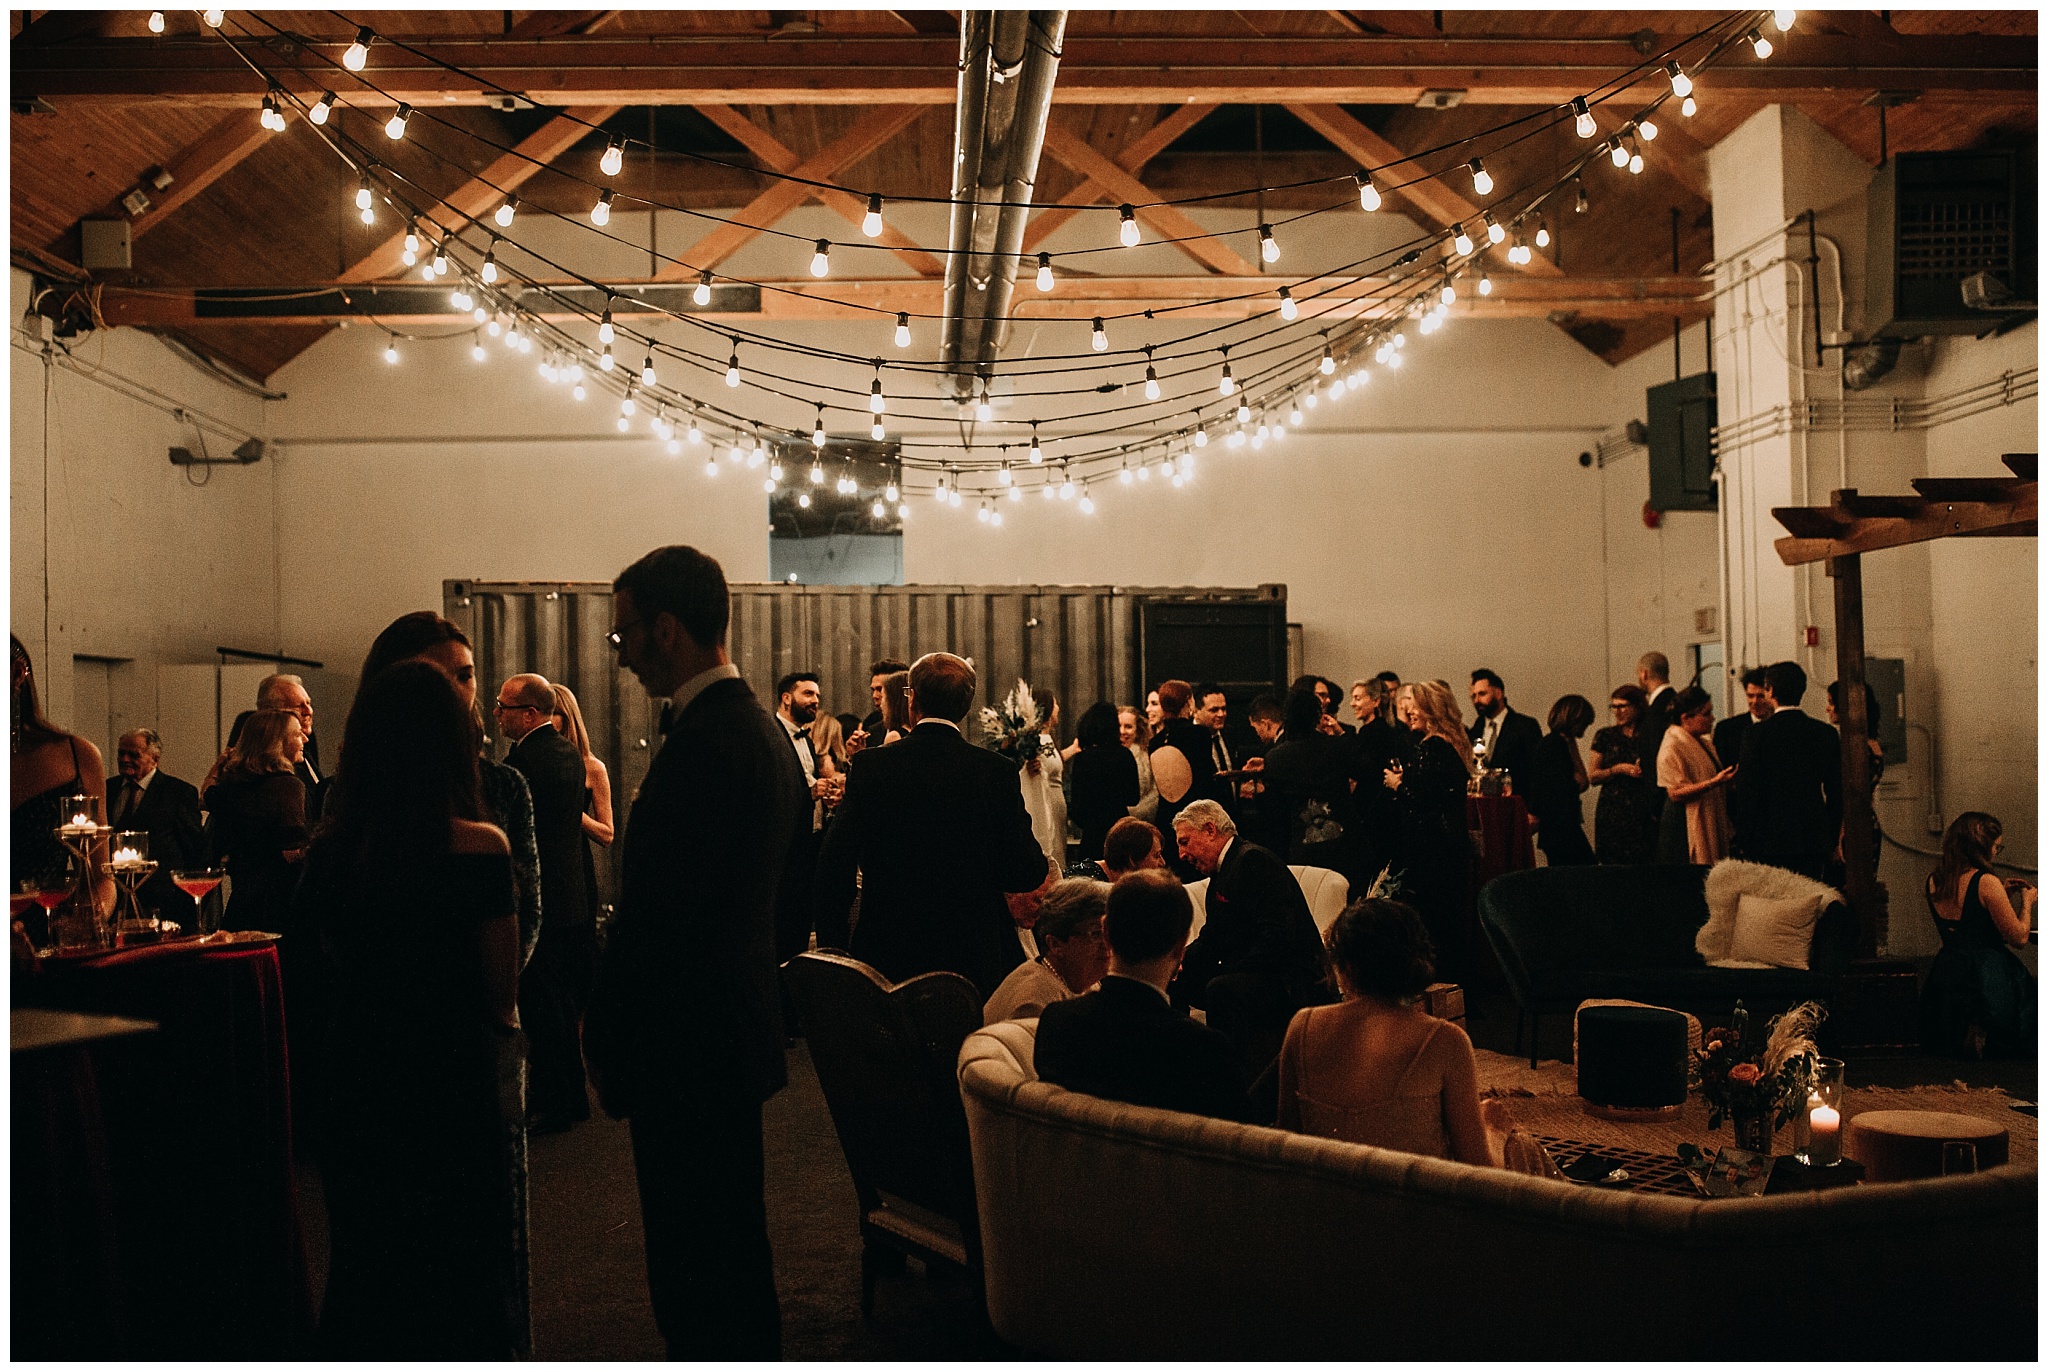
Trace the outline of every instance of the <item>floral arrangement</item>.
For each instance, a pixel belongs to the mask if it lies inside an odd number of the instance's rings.
[[[981,723],[988,747],[993,751],[1012,760],[1020,767],[1054,751],[1044,740],[1042,722],[1029,684],[1020,679],[1004,699],[999,708],[985,707],[981,710]]]
[[[1811,1035],[1826,1012],[1813,1001],[1798,1005],[1772,1020],[1764,1037],[1753,1034],[1749,1012],[1738,1001],[1727,1026],[1709,1030],[1692,1062],[1694,1084],[1709,1106],[1708,1129],[1718,1129],[1724,1117],[1773,1114],[1775,1127],[1783,1125],[1806,1103],[1813,1064],[1819,1053]]]

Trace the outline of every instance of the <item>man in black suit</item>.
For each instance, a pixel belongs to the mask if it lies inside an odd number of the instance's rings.
[[[1330,1000],[1324,948],[1300,886],[1285,863],[1266,849],[1241,841],[1229,816],[1213,803],[1198,802],[1182,810],[1173,823],[1182,857],[1210,879],[1205,902],[1207,918],[1200,936],[1189,947],[1173,992],[1177,1003],[1204,1009],[1211,1025],[1233,1041],[1245,1080],[1255,1081],[1276,1058],[1289,1020],[1298,1007]]]
[[[897,659],[884,657],[873,662],[870,669],[870,689],[872,709],[862,722],[858,731],[847,736],[847,751],[852,754],[871,744],[878,746],[882,744],[885,733],[883,712],[884,683],[890,675],[908,670],[908,665]]]
[[[1795,871],[1819,881],[1839,842],[1842,817],[1842,769],[1840,737],[1834,728],[1805,714],[1799,706],[1806,689],[1806,675],[1798,663],[1787,661],[1766,668],[1766,682],[1776,709],[1745,730],[1735,784],[1736,823],[1747,859]]]
[[[537,1133],[561,1132],[590,1117],[579,1027],[596,974],[597,950],[593,911],[589,911],[583,869],[585,840],[582,825],[586,780],[582,753],[551,724],[554,696],[546,678],[531,673],[512,676],[501,686],[494,708],[499,729],[513,743],[505,762],[525,777],[532,800],[540,873],[542,921],[533,954],[520,976],[519,999],[521,1024],[528,1042],[530,1128]]]
[[[1472,671],[1470,693],[1476,717],[1468,732],[1476,753],[1483,757],[1486,768],[1507,770],[1512,779],[1528,783],[1533,762],[1542,737],[1542,726],[1532,717],[1513,710],[1508,703],[1502,679],[1488,667]]]
[[[106,815],[113,829],[144,831],[149,835],[149,855],[159,868],[138,890],[139,904],[193,932],[197,928],[193,904],[173,883],[172,872],[205,866],[209,859],[196,788],[187,782],[160,771],[161,741],[154,729],[141,728],[122,735],[117,740],[118,774],[107,783]]]
[[[1660,746],[1666,730],[1676,721],[1676,692],[1669,682],[1669,663],[1665,654],[1653,650],[1644,654],[1639,660],[1636,671],[1637,682],[1646,695],[1648,706],[1637,735],[1648,741],[1652,758]]]
[[[820,763],[812,744],[810,729],[820,707],[819,683],[815,672],[799,671],[786,674],[778,681],[775,719],[787,739],[802,773],[811,806],[802,842],[791,852],[778,895],[776,955],[779,965],[808,949],[813,917],[812,881],[817,859],[824,814],[823,801],[827,788]],[[845,931],[829,928],[821,936],[821,947],[845,947]],[[794,1006],[785,998],[784,1009],[786,1019]]]
[[[1745,693],[1747,709],[1715,724],[1712,736],[1716,756],[1724,767],[1740,762],[1742,745],[1749,729],[1754,723],[1769,717],[1775,708],[1769,693],[1765,667],[1755,667],[1742,672],[1740,681]],[[1744,852],[1739,827],[1734,832],[1733,855],[1743,856]],[[1738,818],[1731,813],[1731,820]]]
[[[973,703],[977,683],[973,666],[950,653],[921,656],[909,670],[910,733],[891,747],[866,749],[850,763],[843,799],[822,846],[814,885],[818,929],[845,928],[860,872],[860,910],[849,950],[894,982],[934,969],[957,972],[974,982],[985,1000],[1024,957],[1004,893],[1035,891],[1047,878],[1047,860],[1033,835],[1014,762],[966,741],[959,724]]]
[[[1234,813],[1238,798],[1232,783],[1215,779],[1215,774],[1241,769],[1248,752],[1244,745],[1230,735],[1228,698],[1222,688],[1214,683],[1204,682],[1193,687],[1193,722],[1206,732],[1203,742],[1208,754],[1211,776],[1195,794],[1215,800]]]
[[[1111,961],[1099,988],[1076,999],[1050,1004],[1041,1012],[1034,1055],[1037,1074],[1047,1082],[1104,1099],[1247,1122],[1256,1119],[1228,1041],[1220,1032],[1197,1024],[1169,1002],[1168,991],[1183,958],[1192,921],[1192,904],[1179,881],[1166,872],[1145,870],[1126,875],[1110,891],[1103,927]]]
[[[310,696],[300,676],[280,673],[269,676],[259,682],[256,694],[256,708],[285,710],[299,717],[305,739],[302,757],[293,770],[305,787],[306,818],[309,826],[318,822],[322,814],[328,779],[321,773],[317,740],[314,730],[314,709]]]
[[[612,644],[651,696],[668,699],[661,725],[665,740],[635,798],[626,825],[621,898],[587,1025],[588,1058],[606,1111],[630,1121],[653,1308],[671,1359],[777,1359],[780,1355],[779,1311],[766,1225],[761,1105],[787,1082],[773,947],[775,896],[786,854],[808,817],[800,775],[787,741],[743,681],[724,648],[730,608],[725,580],[717,562],[690,547],[657,548],[621,573],[614,586]]]

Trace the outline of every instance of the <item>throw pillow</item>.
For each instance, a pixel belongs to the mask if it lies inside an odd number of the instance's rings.
[[[1697,932],[1695,946],[1702,959],[1709,965],[1729,965],[1738,901],[1744,894],[1776,899],[1815,899],[1821,909],[1842,897],[1827,886],[1784,869],[1737,859],[1724,859],[1711,867],[1702,888],[1710,918]]]
[[[1739,898],[1734,931],[1730,949],[1730,960],[1801,970],[1807,970],[1810,946],[1821,904],[1813,898],[1776,899],[1746,894]]]

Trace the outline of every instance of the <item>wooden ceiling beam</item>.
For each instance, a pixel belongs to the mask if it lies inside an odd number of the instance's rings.
[[[1698,198],[1711,202],[1711,186],[1706,157],[1707,147],[1685,130],[1683,118],[1674,105],[1667,103],[1656,119],[1658,139],[1642,143],[1647,164],[1658,167],[1670,174]],[[1610,105],[1595,107],[1595,119],[1602,137],[1611,137],[1629,117]]]
[[[1954,478],[1936,495],[1927,478],[1914,481],[1921,498],[1895,498],[1885,506],[1896,513],[1865,515],[1855,511],[1872,500],[1850,489],[1835,492],[1829,507],[1775,507],[1771,513],[1792,535],[1773,544],[1785,565],[1795,566],[1950,537],[2028,537],[2037,535],[2037,483],[2032,480]]]
[[[1418,173],[1420,169],[1408,163],[1408,154],[1340,108],[1332,105],[1288,104],[1288,109],[1363,167],[1373,171],[1392,165],[1396,169],[1385,178],[1388,184]],[[1398,196],[1421,212],[1436,227],[1446,229],[1461,222],[1478,242],[1483,240],[1482,209],[1453,189],[1439,176],[1396,188],[1390,184],[1382,188],[1385,194]],[[1555,276],[1562,274],[1552,259],[1533,249],[1532,261],[1515,269],[1532,275]],[[1511,242],[1492,245],[1491,253],[1505,264]]]
[[[173,179],[168,187],[160,192],[145,186],[151,208],[129,220],[131,240],[141,237],[240,163],[275,136],[261,125],[258,116],[239,109],[220,121],[189,146],[163,165]],[[118,201],[98,217],[121,219],[129,217]]]
[[[542,104],[952,104],[957,92],[957,40],[946,36],[620,38],[601,36],[535,39],[427,37],[373,47],[362,88],[342,93],[359,103],[484,104],[514,90]],[[1461,89],[1467,104],[1559,105],[1638,66],[1641,58],[1626,39],[1569,37],[1455,38],[1338,33],[1313,39],[1248,37],[1068,38],[1054,101],[1067,104],[1276,103],[1412,104],[1428,89]],[[1996,37],[1916,37],[1909,43],[1804,31],[1782,37],[1779,53],[1766,63],[1735,57],[1701,77],[1702,89],[1782,102],[1890,89],[1919,90],[1923,101],[1972,100],[2000,91],[2030,106],[2039,79],[2032,44]],[[80,40],[50,47],[16,46],[11,67],[14,94],[63,101],[123,102],[160,99],[255,105],[264,83],[216,39],[165,38]],[[307,71],[332,70],[344,43],[317,42],[293,64]],[[296,87],[306,81],[280,63],[276,75]]]
[[[454,191],[425,216],[455,233],[494,209],[508,192],[515,190],[618,111],[616,105],[577,108],[558,115]],[[345,271],[339,280],[352,283],[378,280],[402,270],[402,255],[406,230],[400,229]]]
[[[1121,150],[1114,159],[1118,166],[1135,176],[1152,160],[1218,106],[1204,103],[1178,105],[1164,118]],[[1098,182],[1084,176],[1082,183],[1061,197],[1056,205],[1036,211],[1030,221],[1022,246],[1022,252],[1034,252],[1060,227],[1074,216],[1080,207],[1099,203],[1111,193]]]
[[[922,105],[896,105],[870,110],[845,133],[807,160],[785,170],[784,175],[801,179],[778,181],[731,217],[731,222],[717,226],[685,252],[686,261],[668,262],[651,278],[656,281],[678,281],[713,268],[803,203],[821,193],[821,189],[803,183],[825,181],[876,151],[926,112]]]
[[[1105,193],[1137,206],[1136,218],[1161,236],[1176,241],[1172,245],[1220,274],[1256,278],[1259,274],[1254,266],[1182,212],[1168,205],[1142,203],[1159,199],[1147,186],[1083,139],[1060,126],[1048,124],[1044,138],[1044,151],[1101,187]]]

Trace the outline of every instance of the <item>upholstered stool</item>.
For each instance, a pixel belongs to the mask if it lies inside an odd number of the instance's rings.
[[[1681,1114],[1688,1092],[1688,1016],[1652,1006],[1582,1006],[1576,1015],[1577,1070],[1578,1090],[1587,1113],[1618,1119],[1675,1119]]]
[[[1844,1154],[1863,1164],[1868,1182],[1882,1182],[1941,1176],[1943,1172],[1943,1145],[1952,1142],[1974,1145],[1976,1170],[1985,1170],[2008,1162],[2010,1136],[2005,1128],[1989,1120],[1959,1114],[1914,1110],[1882,1110],[1861,1112],[1848,1119],[1844,1141]]]

